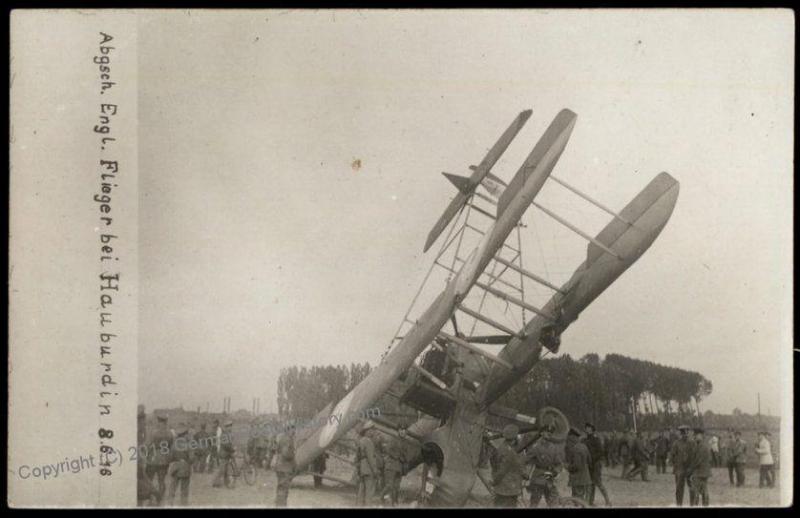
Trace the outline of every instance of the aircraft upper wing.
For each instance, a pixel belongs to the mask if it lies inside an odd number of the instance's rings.
[[[335,441],[341,437],[362,418],[368,416],[368,411],[402,373],[411,366],[415,359],[434,339],[453,313],[458,303],[466,294],[503,244],[548,177],[566,144],[575,122],[576,114],[564,109],[555,119],[537,144],[535,149],[544,149],[543,153],[530,155],[516,176],[525,176],[521,181],[515,177],[503,196],[508,196],[506,208],[486,233],[458,272],[448,283],[443,291],[377,367],[366,378],[339,401],[328,405],[305,427],[299,425],[296,458],[297,469],[301,470]]]
[[[498,160],[527,121],[531,114],[532,110],[527,110],[520,113],[502,135],[477,167],[472,167],[473,171],[470,177],[464,181],[464,185],[460,187],[456,197],[452,200],[429,233],[427,237],[423,252],[427,251],[436,240],[452,219],[465,205],[474,190],[481,182]]]

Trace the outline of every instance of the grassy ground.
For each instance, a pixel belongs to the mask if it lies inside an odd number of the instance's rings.
[[[240,478],[235,489],[211,488],[213,474],[193,474],[190,489],[190,505],[204,507],[274,507],[276,479],[273,472],[259,469],[255,486],[249,486]],[[656,474],[651,471],[650,482],[621,480],[618,468],[611,471],[606,470],[604,480],[614,507],[666,507],[675,505],[674,480],[672,474]],[[759,507],[780,505],[780,489],[758,489],[758,470],[748,469],[746,473],[746,487],[734,488],[729,485],[727,469],[715,469],[709,484],[711,506],[752,506]],[[288,501],[290,507],[352,507],[355,502],[354,491],[327,480],[323,489],[314,489],[311,476],[304,475],[296,478],[293,482]],[[414,500],[419,488],[419,470],[415,470],[403,480],[403,507],[415,506]],[[350,466],[331,458],[328,473],[348,480],[352,473]],[[488,493],[478,481],[474,491],[477,501],[471,501],[469,505],[478,506],[478,501],[489,501]],[[565,476],[560,476],[557,482],[562,496],[570,495]],[[602,497],[598,494],[598,505],[602,505]],[[685,505],[688,505],[688,490],[685,496]],[[527,493],[524,498],[527,503]]]

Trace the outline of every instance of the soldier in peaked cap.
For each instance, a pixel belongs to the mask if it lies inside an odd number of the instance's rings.
[[[586,436],[584,442],[590,454],[590,461],[589,468],[592,485],[589,489],[589,501],[590,505],[594,505],[595,493],[598,489],[603,496],[606,506],[611,506],[611,502],[602,481],[602,472],[603,460],[605,457],[605,451],[601,440],[596,433],[595,426],[588,421],[585,425]]]
[[[279,434],[276,440],[276,452],[277,458],[274,470],[277,476],[277,482],[275,504],[278,508],[287,506],[289,490],[296,466],[295,461],[295,444],[294,444],[296,424],[292,421],[287,424],[284,431]]]
[[[493,476],[494,503],[496,507],[516,507],[518,498],[522,493],[523,469],[524,465],[515,448],[520,428],[513,424],[507,424],[502,431],[503,443],[497,448]]]
[[[565,452],[566,452],[567,468],[570,475],[569,480],[569,485],[572,489],[572,496],[584,499],[588,497],[588,490],[591,483],[591,478],[589,470],[590,453],[586,445],[579,440],[581,435],[580,431],[573,427],[569,430]]]
[[[709,498],[707,482],[711,475],[711,449],[704,436],[704,430],[698,427],[694,429],[694,443],[689,463],[688,474],[689,482],[692,489],[690,493],[691,505],[695,506],[701,503],[706,508],[709,504]]]
[[[166,491],[166,480],[173,443],[173,437],[167,427],[168,417],[163,414],[156,414],[157,425],[148,443],[148,452],[147,473],[156,489],[157,493],[157,505],[161,505]]]
[[[378,497],[376,488],[379,474],[374,443],[368,432],[374,428],[374,424],[370,419],[364,423],[359,432],[359,438],[357,443],[356,464],[358,476],[357,505],[364,506],[368,504],[376,506]]]
[[[184,425],[180,425],[176,430],[176,436],[171,453],[171,461],[168,472],[169,488],[169,501],[170,505],[174,505],[174,497],[179,486],[180,488],[180,506],[188,506],[189,486],[192,472],[191,465],[193,458],[193,453],[189,439],[189,429]]]
[[[688,479],[690,463],[694,446],[689,439],[689,426],[682,425],[678,427],[680,438],[673,442],[670,452],[670,457],[673,468],[673,474],[675,478],[676,488],[675,493],[677,506],[683,506],[684,490],[688,485],[690,494],[690,503],[692,499],[693,489],[690,484]]]
[[[218,437],[218,443],[217,445],[219,465],[213,483],[213,487],[222,487],[226,470],[230,469],[228,465],[229,460],[233,457],[235,450],[233,443],[233,437],[232,433],[233,421],[227,420],[224,424],[221,433]]]
[[[542,428],[539,438],[526,455],[526,461],[532,465],[529,477],[528,488],[530,496],[530,507],[537,507],[543,496],[547,506],[553,506],[559,497],[557,489],[551,480],[561,472],[564,464],[564,446],[557,443],[553,436],[555,428],[551,425]]]

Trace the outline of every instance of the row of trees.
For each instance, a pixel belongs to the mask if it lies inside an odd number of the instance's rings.
[[[544,405],[555,406],[564,412],[572,422],[593,421],[600,429],[617,429],[634,427],[654,428],[701,421],[700,403],[713,389],[712,383],[699,373],[611,353],[601,360],[597,354],[591,353],[577,360],[566,354],[558,357],[543,359],[516,385],[502,398],[501,403],[527,413],[533,413]]]
[[[565,413],[572,423],[590,420],[601,429],[618,429],[634,427],[652,429],[684,423],[690,424],[703,422],[699,403],[712,392],[712,383],[699,373],[610,353],[603,360],[596,354],[588,354],[577,360],[566,354],[558,357],[543,359],[501,399],[500,403],[533,416],[542,406],[555,406]],[[282,369],[278,381],[278,410],[280,416],[307,419],[315,415],[330,402],[339,400],[370,373],[370,364],[354,364],[349,365],[302,367],[294,366]],[[408,408],[401,408],[393,398],[386,396],[379,403],[382,414],[395,416],[409,414]]]
[[[349,367],[345,365],[302,367],[294,366],[281,369],[278,380],[277,395],[278,410],[279,416],[303,419],[309,419],[314,416],[331,401],[337,401],[368,375],[371,369],[368,363],[352,363]]]

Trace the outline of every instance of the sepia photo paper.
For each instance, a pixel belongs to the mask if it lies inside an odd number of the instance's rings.
[[[7,502],[10,507],[377,508],[544,508],[785,507],[793,504],[793,218],[794,12],[780,9],[389,10],[20,9],[10,12],[9,312]]]

